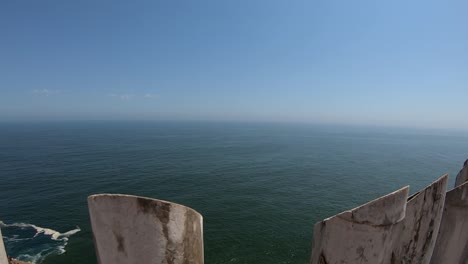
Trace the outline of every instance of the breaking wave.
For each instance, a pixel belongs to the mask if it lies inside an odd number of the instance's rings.
[[[32,224],[24,223],[17,223],[7,224],[1,221],[0,222],[0,228],[2,228],[2,234],[8,254],[19,260],[35,263],[40,263],[48,256],[52,254],[62,254],[65,252],[65,248],[68,242],[69,237],[81,231],[81,230],[78,226],[74,229],[63,233],[57,231],[49,228],[40,227]]]

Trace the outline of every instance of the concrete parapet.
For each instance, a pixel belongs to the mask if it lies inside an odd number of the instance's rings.
[[[422,190],[408,197],[409,190],[408,186],[355,208],[338,214],[315,224],[313,245],[310,264],[368,263],[380,264],[468,264],[468,159],[457,176],[454,189],[446,192],[448,176],[444,175]],[[170,202],[137,196],[118,194],[100,194],[87,197],[98,264],[204,264],[203,227],[203,216],[189,207]],[[0,238],[0,264],[31,264],[13,259],[8,259],[3,240]]]
[[[448,176],[444,175],[422,190],[408,197],[408,186],[358,207],[338,214],[315,224],[311,264],[359,263],[386,264],[468,264],[468,161],[457,176],[455,189],[446,192]],[[203,218],[198,212],[185,206],[166,201],[136,196],[117,194],[99,194],[88,197],[88,204],[98,264],[204,264],[203,243]],[[9,264],[2,238],[0,240],[0,264]],[[9,263],[25,263],[14,260]]]
[[[311,260],[311,264],[346,263],[368,263],[379,264],[412,263],[424,264],[429,263],[436,240],[442,215],[445,198],[447,179],[447,174],[423,190],[408,198],[408,187],[404,188],[359,207],[324,220],[316,224],[314,230],[314,240]]]
[[[96,252],[98,263],[103,264],[200,264],[204,264],[203,249],[203,231],[202,216],[193,209],[177,204],[165,201],[141,197],[126,195],[101,194],[90,196],[88,201],[91,223],[94,236]]]
[[[404,219],[406,210],[406,203],[409,187],[405,187],[397,191],[375,200],[357,208],[344,212],[315,224],[314,233],[314,240],[311,260],[311,264],[343,263],[360,263],[362,260],[365,263],[382,263],[391,255],[392,249],[392,245],[391,241],[396,238],[394,230],[398,228],[398,224]]]
[[[446,188],[449,175],[445,175],[423,190],[415,194],[408,199],[406,210],[406,216],[403,221],[399,223],[399,230],[396,230],[396,236],[394,243],[392,255],[388,259],[389,261],[382,263],[413,263],[424,264],[430,262],[433,251],[436,241],[442,217],[446,193]]]
[[[468,264],[468,181],[464,180],[456,183],[456,187],[448,192],[447,193],[445,202],[443,215],[440,227],[439,232],[432,259],[431,264],[447,263],[448,264]],[[465,166],[459,174],[458,176],[468,174],[468,165],[465,161]],[[457,180],[462,178],[457,177]]]

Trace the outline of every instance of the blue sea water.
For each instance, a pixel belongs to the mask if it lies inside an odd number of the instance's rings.
[[[163,199],[187,205],[202,213],[204,217],[206,263],[220,264],[227,263],[308,263],[311,249],[313,225],[317,221],[358,205],[407,185],[415,192],[445,173],[450,175],[450,188],[463,162],[468,156],[468,136],[459,132],[436,131],[389,128],[285,124],[202,122],[93,122],[0,123],[0,224],[9,255],[46,264],[59,263],[96,263],[94,254],[86,201],[88,195],[98,193],[126,193]]]

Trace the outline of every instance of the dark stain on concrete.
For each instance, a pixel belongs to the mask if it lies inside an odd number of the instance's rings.
[[[323,252],[320,254],[319,263],[320,264],[328,264],[327,260],[326,259],[325,254]]]
[[[117,248],[118,252],[120,252],[126,255],[125,246],[125,244],[124,237],[120,234],[114,230],[113,229],[113,234],[116,240],[117,244]]]
[[[176,243],[170,239],[168,227],[169,220],[170,218],[171,204],[167,202],[160,201],[143,198],[138,197],[137,200],[139,211],[145,214],[151,214],[158,218],[162,225],[163,233],[164,237],[166,241],[165,259],[167,264],[173,264],[177,253]]]
[[[364,261],[366,264],[368,261],[365,255],[365,248],[361,246],[356,249],[356,254],[359,256],[355,259],[360,261],[358,262],[361,263]]]
[[[396,259],[395,254],[396,253],[392,252],[391,257],[390,264],[396,264],[397,263]]]
[[[429,228],[426,234],[426,238],[423,245],[423,255],[425,255],[425,254],[428,250],[429,245],[433,243],[430,242],[433,242],[432,239],[434,231],[434,219],[431,219],[430,223],[429,224]]]
[[[414,233],[410,241],[403,241],[403,255],[400,256],[403,263],[421,263],[429,252],[435,241],[434,233],[435,227],[435,220],[439,217],[442,212],[443,200],[443,195],[445,195],[445,191],[443,187],[447,180],[440,180],[423,191],[414,196],[409,203],[409,208],[408,213],[412,211],[415,221],[413,226],[408,228]]]
[[[163,234],[166,240],[165,259],[167,264],[171,264],[180,263],[176,260],[177,256],[183,255],[182,264],[198,264],[203,263],[203,242],[201,221],[200,220],[201,216],[194,211],[187,208],[186,211],[186,216],[184,224],[184,228],[183,241],[172,241],[169,235],[169,231],[168,227],[172,205],[171,203],[141,198],[137,198],[139,209],[142,213],[154,215],[161,222],[163,230]]]

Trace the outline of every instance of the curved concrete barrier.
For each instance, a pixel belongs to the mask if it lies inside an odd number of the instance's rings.
[[[468,180],[468,165],[466,161],[464,167],[457,176],[457,181],[454,189],[447,192],[445,202],[444,211],[434,252],[432,257],[431,264],[447,263],[450,264],[468,264]],[[467,178],[466,181],[462,179]]]
[[[399,223],[400,228],[397,232],[397,238],[394,242],[394,250],[387,263],[414,263],[423,264],[430,263],[431,258],[436,241],[442,217],[446,193],[448,175],[444,175],[425,189],[415,194],[408,199],[406,210],[406,216],[404,220]]]
[[[125,195],[101,194],[88,197],[88,202],[92,229],[94,236],[96,252],[99,264],[203,264],[204,260],[203,251],[203,231],[202,216],[194,210],[185,206],[165,201],[135,196]]]
[[[448,176],[444,175],[424,189],[408,198],[408,186],[356,208],[333,216],[315,224],[311,264],[352,263],[395,264],[468,264],[468,160],[456,178],[456,189],[446,192]],[[91,223],[94,235],[97,258],[100,264],[203,264],[203,231],[202,216],[191,208],[165,201],[127,195],[102,194],[90,196],[88,200]],[[0,246],[0,264],[3,258]]]
[[[367,263],[378,264],[411,263],[426,264],[430,262],[433,250],[435,245],[443,211],[448,176],[444,175],[425,189],[408,198],[408,186],[355,209],[341,213],[316,224],[314,230],[314,242],[311,260],[311,264],[349,263]]]
[[[394,230],[398,227],[398,223],[404,220],[409,187],[405,187],[397,191],[377,199],[357,208],[344,212],[315,224],[314,233],[314,240],[311,260],[311,264],[350,263],[371,263],[375,264],[382,263],[391,255],[392,249],[392,241],[397,238]]]

